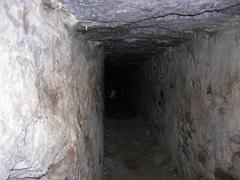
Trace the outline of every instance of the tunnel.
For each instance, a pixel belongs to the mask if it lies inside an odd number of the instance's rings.
[[[171,180],[240,180],[240,4],[239,0],[126,0],[0,0],[0,155],[0,180]]]
[[[133,62],[125,59],[116,60],[106,57],[105,62],[105,87],[105,107],[104,130],[104,162],[103,179],[107,180],[128,179],[134,180],[147,179],[178,179],[176,167],[172,164],[168,164],[169,156],[160,145],[156,136],[158,132],[154,133],[152,129],[156,130],[156,126],[152,126],[145,117],[143,118],[143,104],[144,91],[148,91],[147,84],[144,84],[143,77],[143,73],[145,73],[142,68],[146,62]],[[158,101],[155,105],[157,108],[161,109],[164,99],[163,91],[161,92]]]
[[[133,117],[138,116],[140,109],[140,100],[139,98],[141,94],[140,83],[139,77],[137,73],[139,69],[139,65],[128,63],[123,64],[114,62],[108,59],[105,59],[105,73],[104,80],[105,86],[104,84],[105,90],[105,113],[106,117],[117,117],[115,118]]]

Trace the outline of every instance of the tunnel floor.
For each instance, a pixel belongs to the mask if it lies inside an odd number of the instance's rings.
[[[150,133],[141,117],[136,118],[126,118],[122,119],[112,118],[105,118],[105,140],[104,145],[105,149],[104,156],[104,176],[103,180],[179,180],[176,170],[175,166],[173,164],[169,164],[170,160],[161,153],[161,148],[156,138]]]

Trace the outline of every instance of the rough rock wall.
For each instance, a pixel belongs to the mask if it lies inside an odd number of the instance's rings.
[[[184,180],[201,180],[205,179],[216,180],[235,180],[240,179],[240,77],[240,25],[233,25],[233,27],[222,30],[215,34],[197,34],[192,42],[177,48],[169,49],[165,54],[154,57],[151,61],[146,63],[142,66],[143,78],[144,91],[143,112],[144,117],[156,132],[161,142],[166,149],[166,152],[172,152],[173,160],[177,162],[179,171]]]
[[[92,180],[101,179],[102,169],[102,91],[102,53],[92,45],[87,43],[71,29],[74,21],[70,21],[70,16],[62,11],[60,6],[52,7],[44,5],[38,0],[25,1],[19,0],[0,0],[0,7],[0,96],[0,179],[32,179],[55,180]]]

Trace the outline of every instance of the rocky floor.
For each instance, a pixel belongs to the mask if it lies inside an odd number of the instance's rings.
[[[153,137],[146,127],[142,119],[141,118],[121,119],[105,118],[105,146],[104,169],[104,180],[179,180],[174,165],[170,164],[169,158],[165,157],[161,151],[161,147],[159,147],[157,140]]]

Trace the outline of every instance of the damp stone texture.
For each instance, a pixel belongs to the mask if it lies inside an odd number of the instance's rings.
[[[204,33],[195,34],[194,39],[190,42],[179,47],[168,49],[165,53],[154,56],[150,61],[143,64],[141,73],[143,89],[142,113],[145,119],[159,138],[162,145],[171,156],[173,161],[178,164],[177,168],[180,175],[184,180],[224,180],[228,179],[235,180],[240,179],[240,120],[239,122],[240,113],[240,27],[238,23],[230,26],[223,28],[214,34]]]
[[[62,9],[60,4],[51,7],[46,1],[33,0],[29,1],[15,0],[0,0],[0,7],[0,112],[0,180],[34,179],[49,180],[101,180],[102,168],[102,114],[103,110],[102,99],[102,65],[103,53],[93,44],[85,41],[74,29],[75,18]]]

